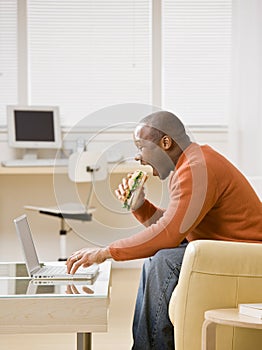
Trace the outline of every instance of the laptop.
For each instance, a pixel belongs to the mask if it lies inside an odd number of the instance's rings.
[[[16,229],[24,254],[26,266],[29,276],[35,279],[41,279],[72,280],[72,279],[77,280],[82,279],[89,280],[95,278],[99,270],[99,267],[96,263],[87,268],[80,267],[75,274],[68,274],[66,265],[62,266],[51,265],[40,263],[37,254],[33,240],[32,234],[28,222],[26,214],[14,219],[14,222]]]

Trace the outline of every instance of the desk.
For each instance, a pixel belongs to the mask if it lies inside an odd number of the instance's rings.
[[[48,333],[77,333],[77,350],[91,350],[91,332],[107,332],[109,298],[110,294],[109,288],[111,267],[111,262],[107,261],[100,265],[100,270],[97,278],[93,281],[53,281],[36,281],[32,280],[26,276],[26,270],[24,264],[12,263],[0,263],[0,333],[5,334]]]
[[[67,174],[67,167],[11,167],[7,167],[0,165],[0,175],[18,175],[22,174],[33,175],[43,175],[48,174],[46,175],[61,174]],[[122,162],[113,164],[108,164],[108,170],[109,174],[113,173],[114,174],[126,174],[135,170],[140,169],[149,173],[149,174],[153,172],[150,166],[141,166],[138,162],[134,161],[130,161],[126,162]]]
[[[216,325],[218,324],[239,327],[254,329],[262,329],[262,320],[258,318],[251,317],[239,314],[237,309],[219,309],[215,310],[210,310],[205,312],[205,320],[203,324],[202,331],[202,350],[216,350]]]

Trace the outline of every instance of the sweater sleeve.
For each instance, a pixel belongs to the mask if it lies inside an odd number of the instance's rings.
[[[142,223],[145,227],[148,227],[154,223],[156,223],[163,214],[164,210],[155,206],[150,202],[146,199],[145,201],[141,207],[135,211],[131,212],[141,224]]]
[[[173,248],[179,245],[189,232],[195,228],[209,209],[208,200],[206,203],[207,185],[207,175],[206,168],[203,164],[196,162],[196,164],[182,164],[175,173],[172,173],[169,184],[170,198],[170,202],[166,211],[152,224],[140,232],[130,237],[113,242],[109,247],[113,259],[118,260],[128,260],[148,257],[154,255],[158,250],[166,248]],[[143,222],[150,221],[150,215],[155,214],[157,209],[153,209],[152,205],[147,201],[135,214],[138,219]]]

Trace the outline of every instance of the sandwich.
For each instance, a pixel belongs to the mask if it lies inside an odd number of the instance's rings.
[[[140,170],[136,170],[130,177],[128,180],[128,186],[129,188],[127,189],[125,198],[123,206],[125,208],[129,211],[132,206],[134,206],[137,199],[142,189],[144,184],[148,178],[148,176],[146,172]]]

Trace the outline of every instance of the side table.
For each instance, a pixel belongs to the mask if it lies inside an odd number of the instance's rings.
[[[243,315],[238,313],[238,309],[219,309],[215,310],[209,310],[205,312],[205,320],[202,327],[202,350],[216,350],[216,324],[225,325],[239,327],[255,329],[262,329],[262,320],[258,318]]]

